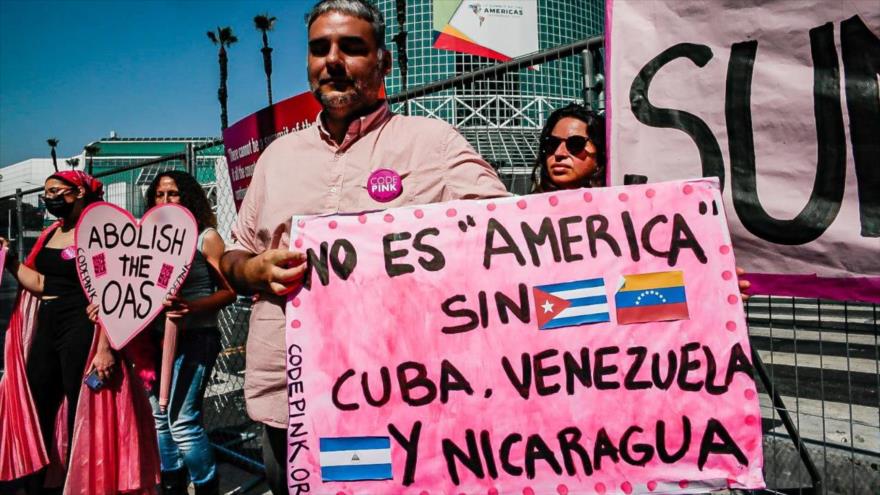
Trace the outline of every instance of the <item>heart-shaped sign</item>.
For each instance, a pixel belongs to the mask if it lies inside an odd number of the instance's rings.
[[[105,328],[112,347],[119,350],[150,323],[162,311],[165,298],[178,292],[189,272],[195,252],[198,235],[197,221],[185,207],[173,204],[160,205],[147,211],[139,222],[127,211],[110,203],[100,202],[89,205],[82,213],[75,229],[77,269],[81,284],[89,300],[99,305],[99,319]]]

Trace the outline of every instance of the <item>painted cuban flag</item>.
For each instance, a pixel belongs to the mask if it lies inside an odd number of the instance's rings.
[[[533,286],[533,293],[535,304],[536,317],[539,329],[544,330],[572,326],[610,321],[609,311],[605,285],[603,277],[555,284]]]
[[[379,437],[364,436],[360,437],[336,437],[320,438],[319,443],[321,474],[323,481],[347,481],[380,480],[392,479],[392,473],[390,437]]]
[[[623,283],[615,297],[618,324],[625,324],[658,321],[680,320],[689,318],[683,275],[681,271],[660,272],[628,275],[623,276]]]

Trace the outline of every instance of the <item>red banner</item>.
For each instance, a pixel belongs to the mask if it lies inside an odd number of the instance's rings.
[[[275,139],[289,133],[308,127],[314,123],[321,108],[319,103],[309,91],[292,97],[265,108],[244,118],[223,131],[224,146],[236,209],[240,206],[251,180],[256,162],[263,150]]]

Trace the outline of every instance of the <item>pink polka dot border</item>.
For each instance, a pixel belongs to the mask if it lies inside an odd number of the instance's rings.
[[[558,205],[559,201],[558,197],[554,196],[550,196],[548,200],[549,204],[554,207]]]
[[[646,190],[645,194],[647,198],[652,198],[656,195],[656,191],[653,189],[650,188]]]
[[[496,208],[496,204],[494,203],[488,203],[486,206],[487,210],[490,211],[494,211]]]
[[[301,326],[301,322],[302,321],[294,319],[296,320],[292,320],[291,324],[291,328],[296,329],[300,328]]]
[[[362,214],[358,216],[358,222],[361,224],[366,224],[367,220],[367,216],[363,214]]]
[[[456,216],[457,214],[457,210],[454,208],[450,208],[446,210],[446,216],[451,218]]]
[[[418,219],[422,219],[424,216],[424,211],[420,209],[416,209],[414,212],[414,216]]]
[[[523,199],[521,199],[517,201],[516,204],[519,209],[526,209],[527,207],[527,202]]]
[[[383,218],[386,223],[392,223],[394,220],[394,216],[391,214],[385,214]]]

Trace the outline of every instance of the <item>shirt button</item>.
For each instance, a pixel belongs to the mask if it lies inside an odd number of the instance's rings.
[[[337,192],[337,188],[335,187],[331,187],[330,190],[331,193],[335,193]]]

